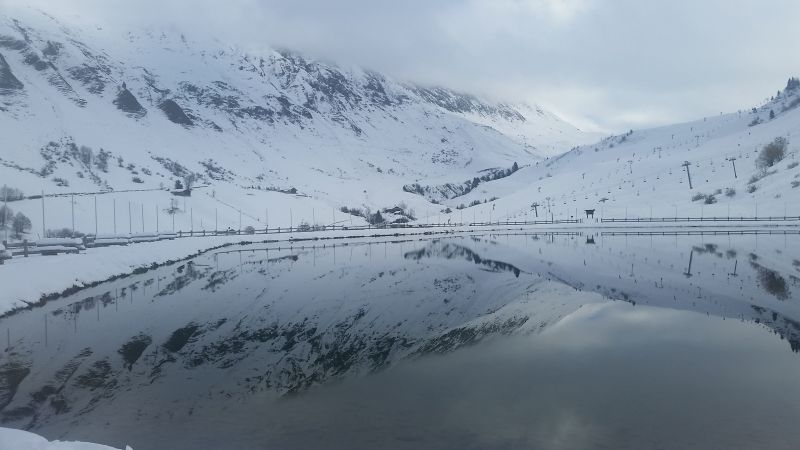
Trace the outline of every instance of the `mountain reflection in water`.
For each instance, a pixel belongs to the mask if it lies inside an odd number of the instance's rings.
[[[0,418],[6,426],[31,429],[51,438],[89,440],[137,448],[500,448],[537,447],[574,448],[597,442],[612,448],[706,448],[710,446],[778,448],[800,437],[793,423],[800,418],[800,357],[800,312],[796,295],[800,282],[798,236],[613,236],[562,234],[491,234],[417,240],[347,242],[286,248],[248,246],[201,256],[187,262],[117,280],[0,320],[12,343],[0,360]],[[709,404],[717,405],[713,427],[700,430]]]

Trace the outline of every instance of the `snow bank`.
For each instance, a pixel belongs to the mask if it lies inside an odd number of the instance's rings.
[[[32,433],[21,430],[6,428],[0,428],[0,449],[9,450],[110,450],[114,448],[98,444],[81,442],[51,441]],[[126,446],[125,450],[132,450],[131,447]]]

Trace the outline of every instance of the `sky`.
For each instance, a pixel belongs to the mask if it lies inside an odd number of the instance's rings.
[[[612,133],[679,122],[756,106],[785,86],[788,77],[800,75],[800,26],[800,0],[271,0],[0,0],[0,7],[30,4],[58,16],[68,15],[123,29],[145,26],[174,28],[190,35],[212,35],[227,43],[257,50],[269,47],[286,48],[341,65],[353,65],[375,70],[396,79],[430,85],[441,85],[497,101],[538,103],[584,130]]]

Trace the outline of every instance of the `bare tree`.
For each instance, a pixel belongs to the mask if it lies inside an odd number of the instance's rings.
[[[770,143],[765,146],[760,153],[756,161],[756,166],[763,170],[773,166],[777,163],[784,159],[788,145],[787,139],[783,137],[777,137]]]
[[[12,223],[12,229],[15,235],[15,237],[19,238],[25,232],[31,229],[32,224],[29,218],[20,212],[18,212],[14,217]]]

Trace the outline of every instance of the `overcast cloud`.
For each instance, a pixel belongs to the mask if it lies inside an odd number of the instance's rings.
[[[800,0],[414,0],[396,1],[362,0],[155,0],[124,1],[106,0],[0,0],[0,8],[26,2],[58,15],[71,14],[116,27],[161,26],[174,27],[191,34],[210,33],[230,43],[252,48],[280,46],[346,65],[361,65],[403,80],[442,85],[505,101],[527,101],[541,104],[584,129],[613,132],[692,119],[754,106],[784,86],[788,76],[800,74]]]

